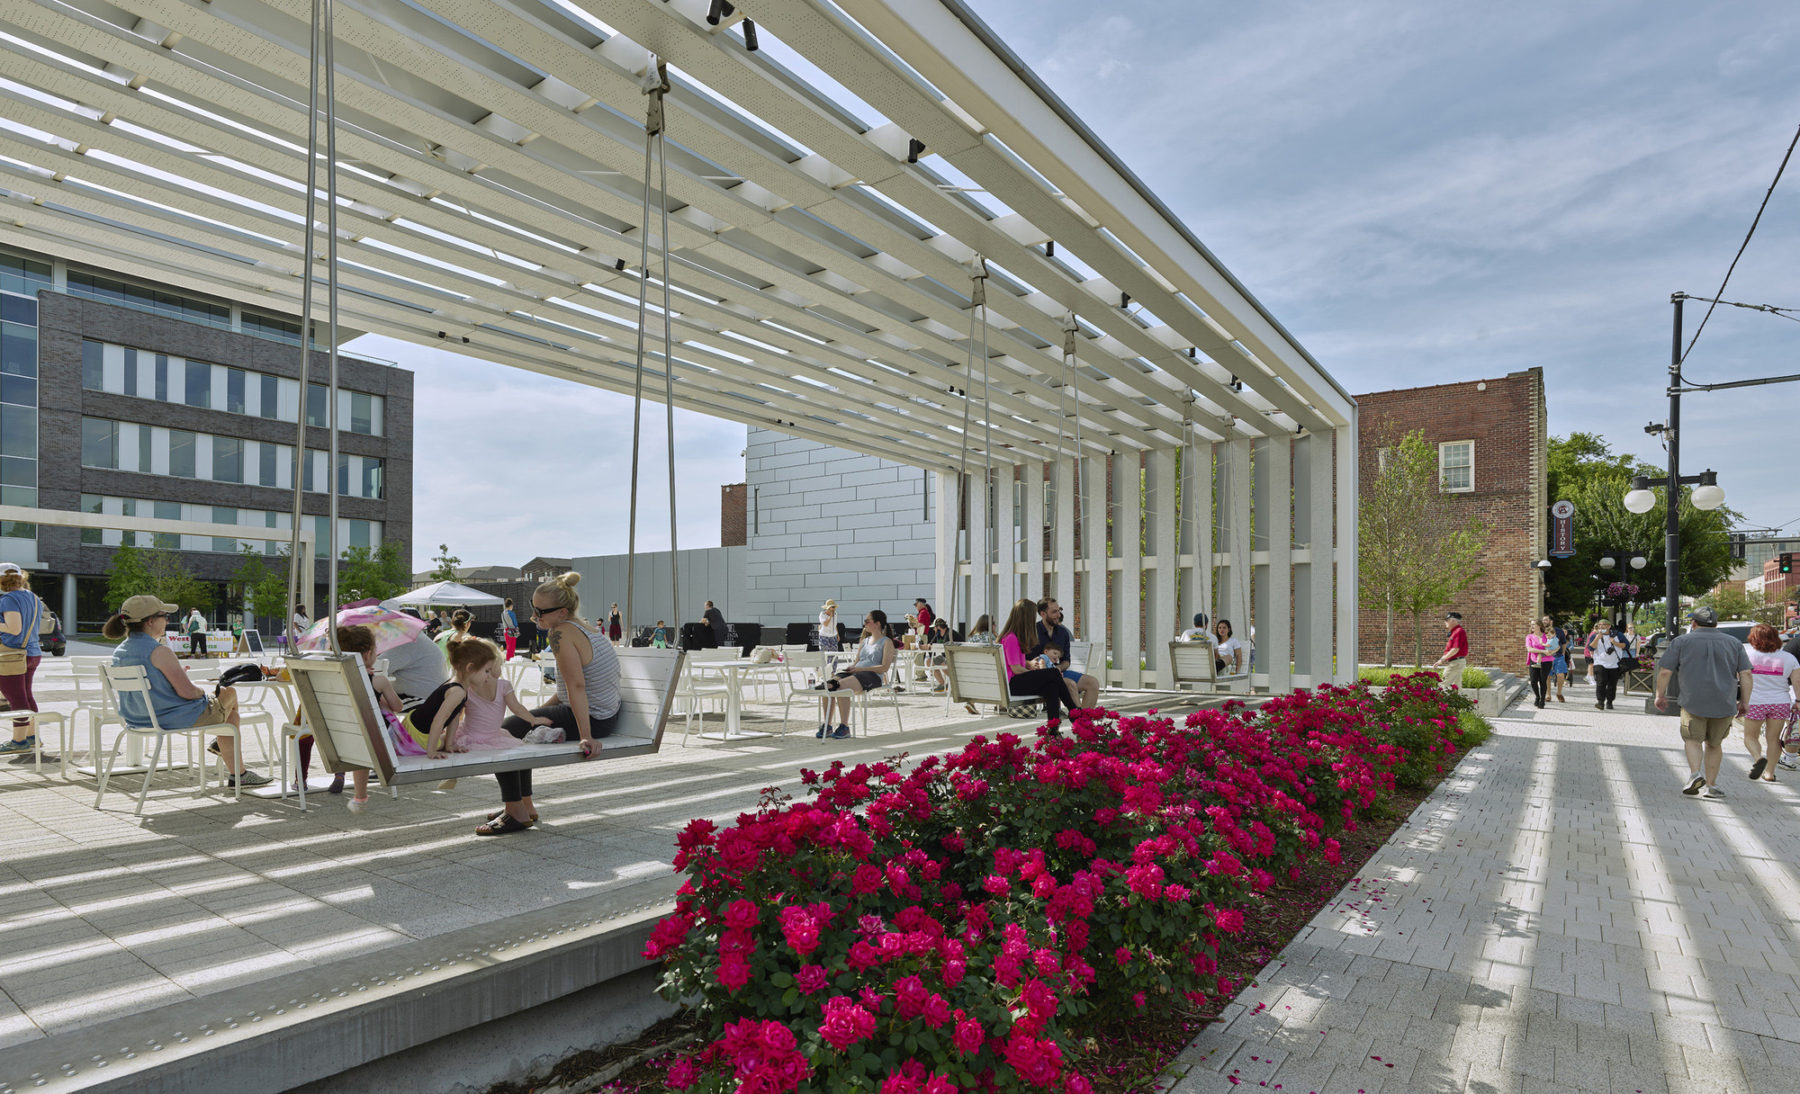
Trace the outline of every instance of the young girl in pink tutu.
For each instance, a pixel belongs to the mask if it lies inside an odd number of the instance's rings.
[[[521,702],[501,673],[501,654],[489,639],[459,635],[449,643],[447,652],[453,679],[442,685],[406,716],[405,726],[430,759],[444,759],[450,754],[477,750],[517,748],[522,741],[500,727],[508,710],[536,727],[551,727],[550,719],[533,715]],[[562,731],[552,728],[546,732],[535,728],[525,739],[525,743],[556,743]],[[452,788],[456,779],[446,779],[439,788]]]

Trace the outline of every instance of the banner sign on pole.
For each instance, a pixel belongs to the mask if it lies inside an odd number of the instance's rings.
[[[1551,548],[1548,553],[1551,558],[1569,558],[1575,554],[1572,519],[1575,512],[1575,506],[1569,500],[1560,500],[1551,507],[1552,523]]]

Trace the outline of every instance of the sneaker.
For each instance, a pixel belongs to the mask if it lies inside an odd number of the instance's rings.
[[[1693,774],[1681,793],[1688,796],[1697,796],[1705,785],[1705,780],[1703,775],[1697,773]]]
[[[34,753],[36,746],[35,735],[21,740],[10,740],[0,744],[0,755],[12,755]]]
[[[355,813],[361,813],[367,809],[369,802],[368,798],[353,798],[346,803],[348,811]]]
[[[829,731],[829,727],[826,723],[821,723],[818,728],[815,734],[815,739],[822,739],[826,737]]]
[[[830,736],[834,739],[845,739],[851,736],[850,727],[846,724],[840,724]]]
[[[1727,797],[1718,787],[1709,785],[1701,792],[1700,797],[1707,800],[1722,800]]]
[[[1800,770],[1800,763],[1793,758],[1785,754],[1778,759],[1778,766],[1784,769],[1791,770]]]
[[[269,777],[248,769],[235,776],[229,776],[226,781],[227,787],[253,787],[267,785],[273,782]]]

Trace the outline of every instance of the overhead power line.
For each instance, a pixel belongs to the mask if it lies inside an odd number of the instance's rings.
[[[1800,128],[1798,128],[1763,199],[1744,239],[1732,261],[1711,304],[1681,357],[1681,363],[1685,363],[1693,349],[1718,303],[1717,297],[1722,297],[1733,271],[1747,248],[1774,191],[1781,178],[1797,144],[1800,144]]]

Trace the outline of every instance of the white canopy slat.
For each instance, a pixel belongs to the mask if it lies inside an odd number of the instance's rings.
[[[668,102],[677,404],[938,470],[954,465],[963,443],[959,389],[984,396],[968,369],[969,257],[988,260],[990,422],[970,419],[974,452],[991,432],[997,463],[1027,462],[1074,451],[1061,346],[1064,313],[1081,321],[1079,414],[1086,455],[1176,446],[1188,415],[1202,441],[1340,428],[1351,420],[1348,397],[1219,265],[955,0],[755,0],[750,9],[771,49],[750,53],[736,33],[706,25],[704,0],[569,0],[592,20],[549,0],[340,0],[336,8],[344,323],[618,390],[629,390],[637,292],[644,100],[636,82],[653,48],[671,65]],[[300,220],[308,0],[22,0],[0,11],[1,88],[0,173],[0,240],[68,257],[119,253],[171,283],[291,313],[299,297]],[[863,101],[836,103],[779,62],[789,49]],[[911,138],[927,145],[918,163],[907,163]]]

